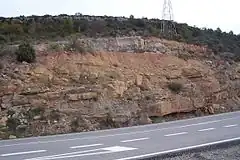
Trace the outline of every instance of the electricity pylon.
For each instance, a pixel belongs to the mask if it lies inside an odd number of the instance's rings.
[[[177,34],[176,29],[175,23],[173,21],[174,17],[173,14],[173,10],[171,0],[164,0],[162,15],[161,28],[161,32],[162,34],[167,36],[170,37],[175,36]]]

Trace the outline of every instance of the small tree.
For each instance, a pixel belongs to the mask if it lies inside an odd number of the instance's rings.
[[[34,62],[36,58],[36,54],[34,49],[33,46],[32,47],[29,43],[25,42],[21,44],[20,44],[16,52],[15,52],[17,56],[17,60],[20,62],[24,62],[23,61],[30,63]]]

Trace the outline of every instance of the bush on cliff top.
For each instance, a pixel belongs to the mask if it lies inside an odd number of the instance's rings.
[[[17,61],[22,62],[24,61],[30,63],[34,62],[36,59],[36,54],[34,49],[33,46],[32,47],[29,43],[25,42],[21,44],[20,44],[18,48],[15,53],[17,57]]]

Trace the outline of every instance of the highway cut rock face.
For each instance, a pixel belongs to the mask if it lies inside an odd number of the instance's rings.
[[[224,64],[219,64],[219,60],[212,57],[211,61],[209,62],[209,53],[201,48],[173,42],[163,41],[161,45],[155,45],[155,47],[161,47],[168,51],[164,54],[148,53],[107,52],[103,51],[97,51],[95,55],[66,52],[56,52],[52,53],[44,51],[38,52],[37,63],[33,64],[24,63],[20,64],[10,60],[4,66],[1,70],[0,86],[0,138],[20,137],[86,131],[153,123],[153,117],[158,117],[162,119],[167,116],[176,113],[196,113],[197,115],[234,110],[238,109],[240,89],[239,82],[239,66],[234,63],[228,67]],[[208,55],[207,59],[202,55]]]

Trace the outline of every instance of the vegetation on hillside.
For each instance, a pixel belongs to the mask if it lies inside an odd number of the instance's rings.
[[[0,43],[14,43],[25,39],[40,40],[65,38],[71,35],[76,34],[83,36],[92,37],[121,36],[123,35],[128,36],[134,35],[162,37],[179,41],[196,44],[207,45],[216,53],[223,52],[231,52],[238,56],[240,55],[240,35],[235,35],[232,31],[228,33],[222,32],[220,28],[214,29],[200,28],[189,26],[186,24],[176,24],[176,27],[178,35],[173,37],[169,37],[161,34],[161,20],[144,18],[140,19],[135,19],[132,15],[130,18],[120,17],[96,16],[88,16],[80,14],[72,15],[66,15],[62,14],[57,16],[46,15],[42,16],[33,16],[25,17],[23,16],[11,18],[0,17]]]
[[[15,53],[17,57],[17,59],[19,62],[23,62],[24,61],[30,63],[34,62],[36,58],[36,54],[34,49],[33,46],[30,46],[32,45],[26,42],[22,43],[18,46],[18,48]]]

